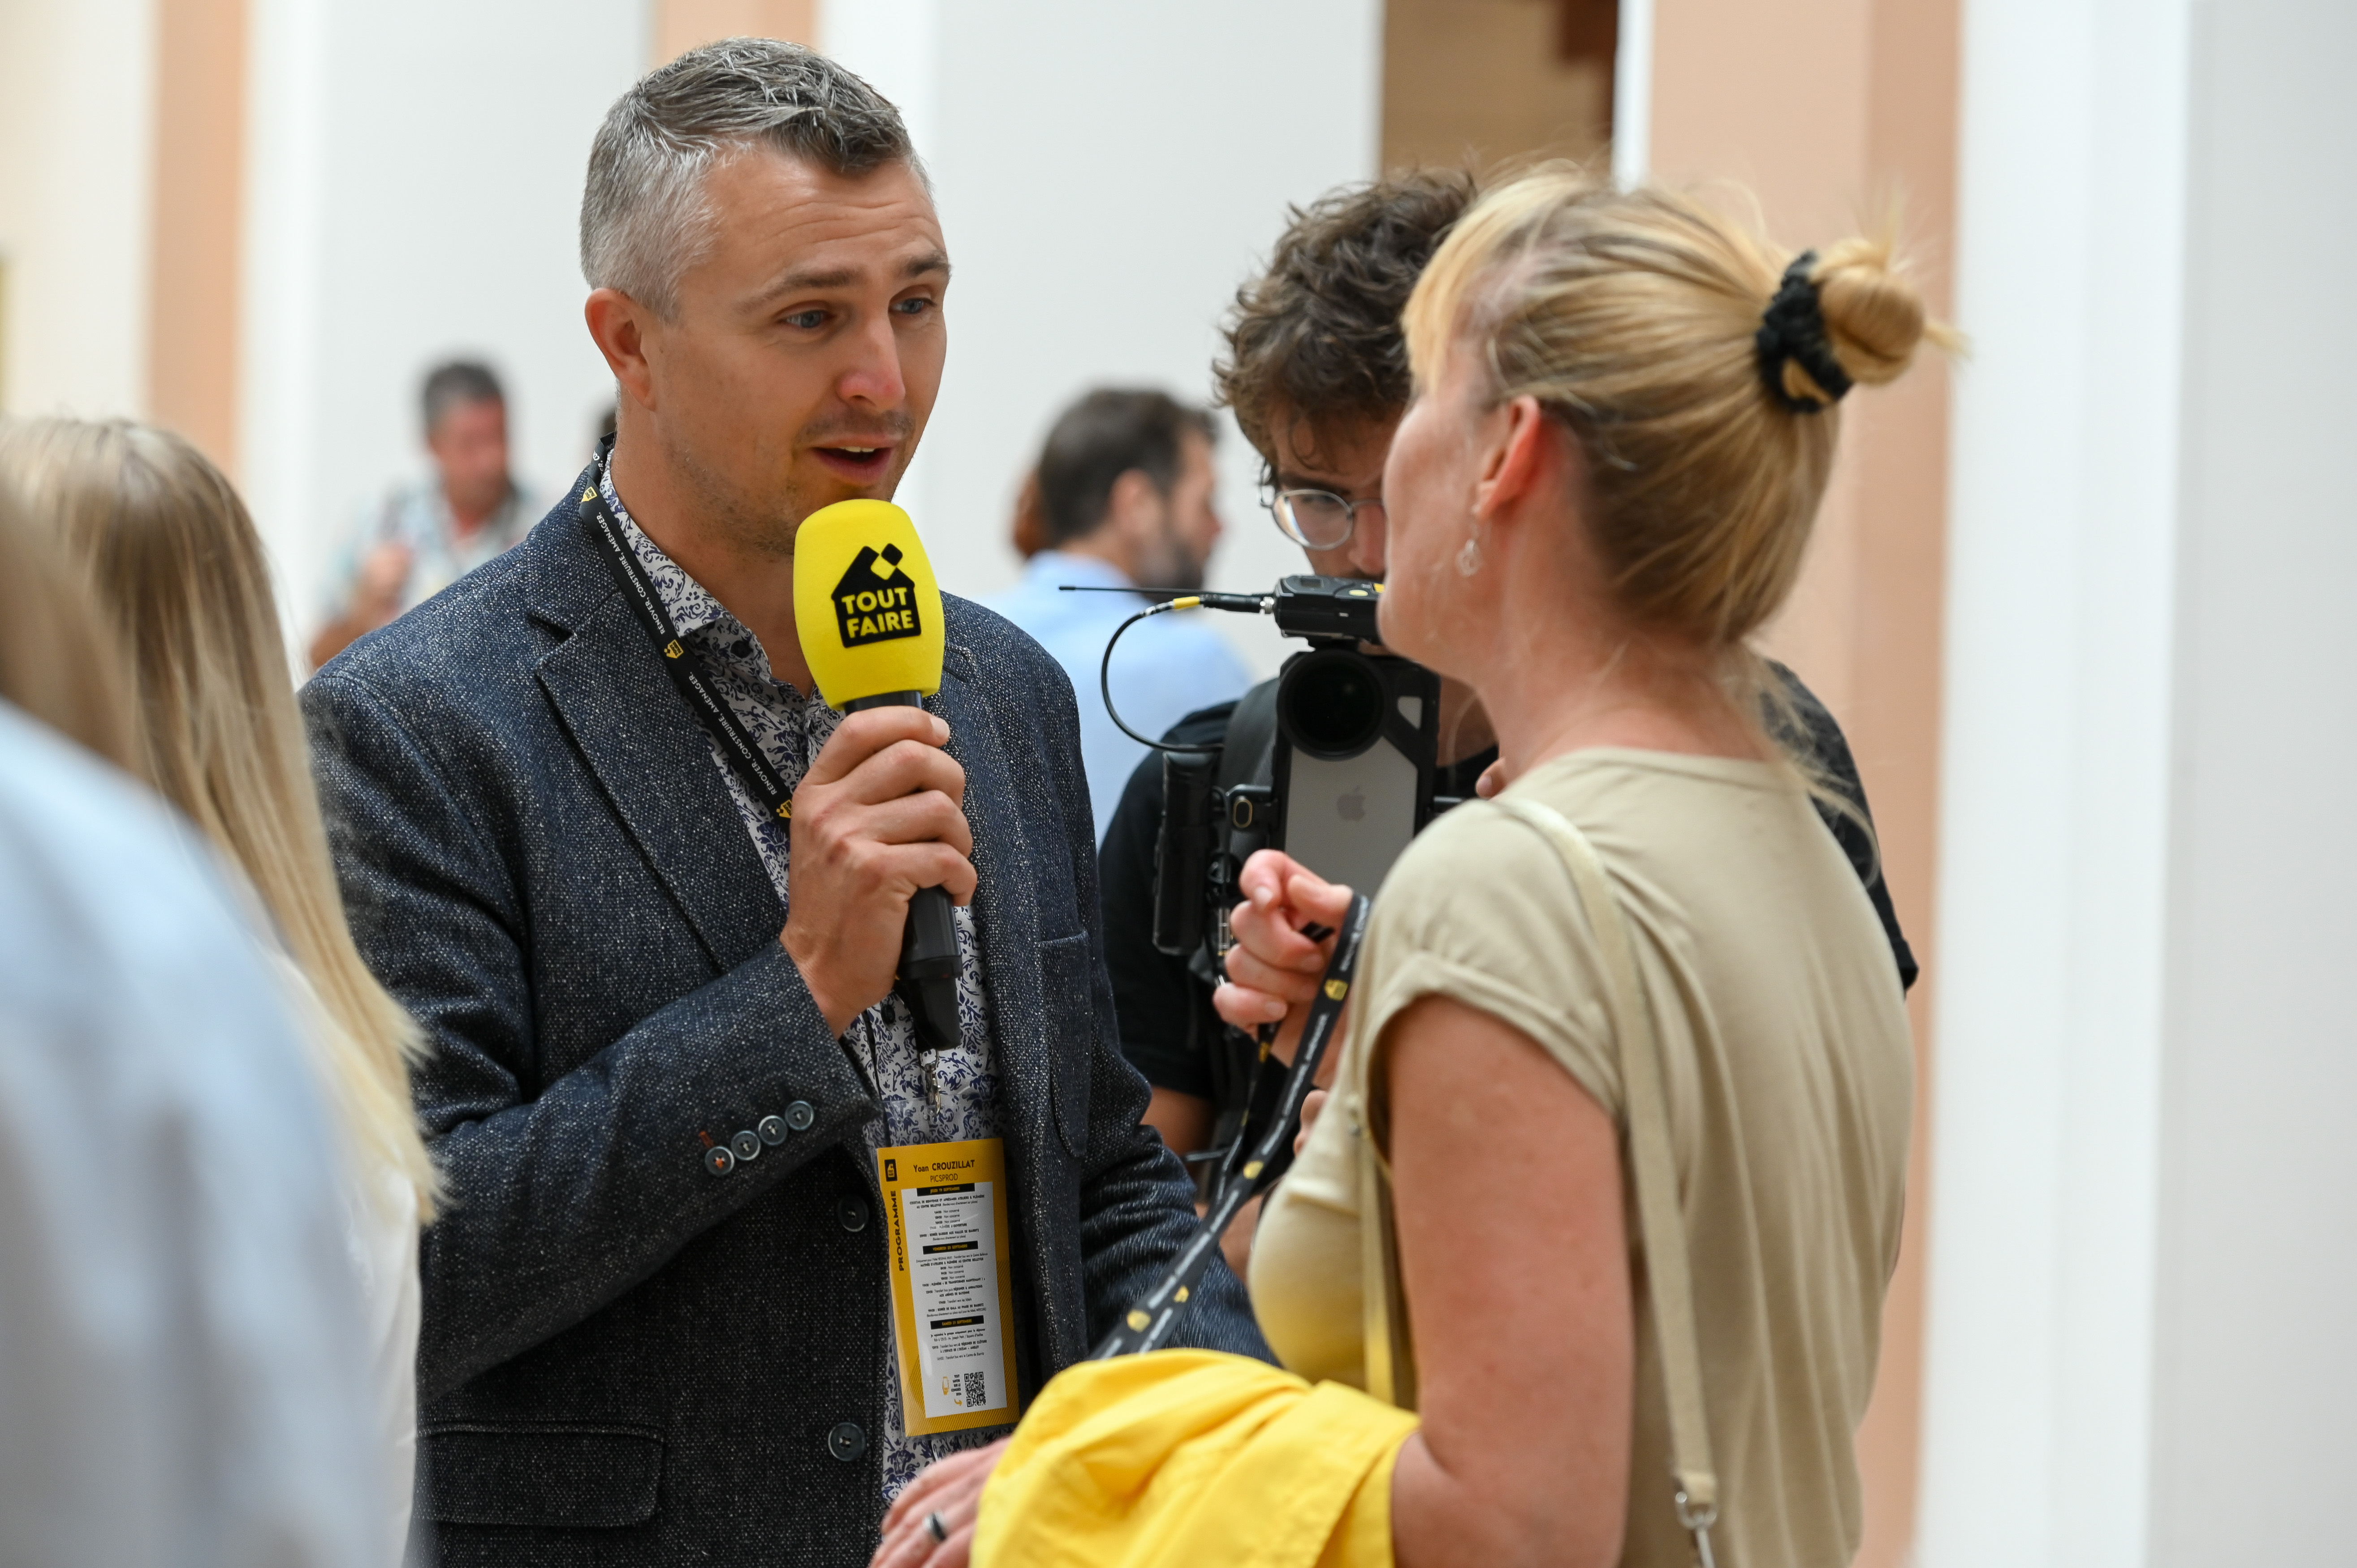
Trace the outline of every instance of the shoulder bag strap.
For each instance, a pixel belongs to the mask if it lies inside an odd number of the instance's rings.
[[[1234,704],[1222,739],[1221,757],[1215,774],[1215,786],[1222,791],[1240,784],[1268,784],[1273,780],[1274,747],[1277,729],[1276,706],[1277,680],[1269,680],[1249,689]]]
[[[1541,832],[1554,844],[1569,873],[1598,940],[1608,985],[1608,1004],[1617,1040],[1628,1123],[1629,1160],[1646,1258],[1653,1316],[1667,1389],[1674,1501],[1681,1525],[1694,1534],[1703,1568],[1715,1568],[1709,1533],[1718,1513],[1717,1483],[1709,1444],[1688,1251],[1670,1133],[1666,1090],[1658,1039],[1624,913],[1591,843],[1561,813],[1534,800],[1501,800],[1491,803]]]

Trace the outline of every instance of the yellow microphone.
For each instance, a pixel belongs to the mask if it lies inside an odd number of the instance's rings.
[[[794,602],[801,647],[823,698],[845,713],[878,705],[920,705],[918,699],[938,691],[942,671],[944,639],[941,595],[923,546],[909,513],[889,502],[856,499],[826,506],[804,520],[795,539]]]
[[[943,612],[938,585],[913,521],[906,511],[889,502],[856,499],[825,506],[803,521],[795,539],[793,593],[799,642],[822,698],[845,714],[882,706],[920,706],[941,684],[944,648]],[[914,1018],[919,1043],[928,1052],[953,1047],[959,1038],[955,991],[958,960],[952,904],[942,887],[919,888],[911,898],[899,965],[899,990]]]

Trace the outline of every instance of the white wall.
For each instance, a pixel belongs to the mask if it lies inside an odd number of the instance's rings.
[[[6,0],[0,4],[0,257],[6,264],[5,317],[0,319],[0,395],[9,414],[137,415],[145,411],[154,128],[155,0]]]
[[[2145,1562],[2170,773],[2172,604],[2176,543],[2187,0],[1975,0],[1965,6],[1957,312],[1975,350],[1956,377],[1948,592],[1936,1079],[1919,1559],[1925,1568],[2108,1568]]]
[[[954,274],[948,307],[952,346],[942,399],[902,498],[920,522],[945,586],[973,595],[1010,584],[1019,564],[1006,540],[1014,494],[1056,412],[1086,387],[1109,383],[1159,385],[1187,399],[1206,399],[1221,312],[1285,226],[1286,206],[1373,173],[1379,142],[1381,0],[1191,0],[1186,5],[1103,4],[1101,0],[826,0],[822,45],[901,104],[936,181]],[[1256,587],[1305,565],[1256,504],[1256,463],[1231,425],[1222,442],[1222,514],[1230,531],[1211,570],[1214,586]],[[1256,622],[1224,623],[1270,671],[1283,647]]]
[[[2201,0],[2195,5],[2174,792],[2171,818],[2166,1097],[2153,1447],[2152,1563],[2167,1565],[2346,1562],[2355,1555],[2344,1507],[2357,1466],[2357,1347],[2349,1331],[2357,1294],[2357,1026],[2343,983],[2357,948],[2357,720],[2348,631],[2357,621],[2357,510],[2348,461],[2357,446],[2357,293],[2350,283],[2357,245],[2357,104],[2347,78],[2357,53],[2357,11],[2340,0]]]
[[[575,225],[590,138],[607,106],[647,68],[651,31],[646,0],[253,0],[242,468],[250,499],[281,571],[291,619],[307,633],[317,613],[320,573],[340,530],[394,481],[425,471],[415,398],[424,371],[448,354],[480,354],[507,379],[518,475],[553,497],[587,456],[596,414],[611,384],[582,324]]]
[[[2357,109],[2344,79],[2357,50],[2357,13],[2330,0],[1980,0],[1967,6],[1959,310],[1977,353],[1958,379],[1943,863],[1941,1010],[1921,1560],[1928,1567],[2344,1562],[2349,1528],[2338,1507],[2356,1460],[2357,1350],[2346,1330],[2357,1283],[2357,1144],[2345,1127],[2357,1090],[2357,1031],[2338,983],[2357,946],[2357,823],[2348,808],[2357,757],[2346,648],[2357,533],[2345,457],[2357,420],[2357,299],[2346,279],[2357,244]]]

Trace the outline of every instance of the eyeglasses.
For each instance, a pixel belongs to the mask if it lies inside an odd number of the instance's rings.
[[[1358,514],[1364,510],[1377,524],[1387,521],[1387,513],[1382,499],[1368,499],[1352,501],[1323,489],[1301,489],[1275,490],[1265,502],[1281,532],[1296,543],[1308,549],[1324,550],[1337,548],[1351,540]]]

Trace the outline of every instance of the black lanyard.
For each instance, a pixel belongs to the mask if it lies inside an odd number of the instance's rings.
[[[1092,1352],[1092,1360],[1156,1350],[1168,1343],[1182,1307],[1189,1301],[1223,1234],[1246,1201],[1264,1193],[1282,1171],[1280,1157],[1295,1138],[1301,1110],[1330,1043],[1353,981],[1372,909],[1370,897],[1355,894],[1289,1069],[1266,1054],[1255,1077],[1281,1082],[1268,1118],[1256,1128],[1249,1124],[1240,1133],[1229,1171],[1205,1215],[1159,1282],[1136,1301],[1115,1327]]]
[[[580,512],[602,542],[609,564],[683,701],[716,743],[753,797],[778,821],[791,821],[792,790],[711,682],[699,658],[686,650],[650,577],[593,480],[580,499]]]

